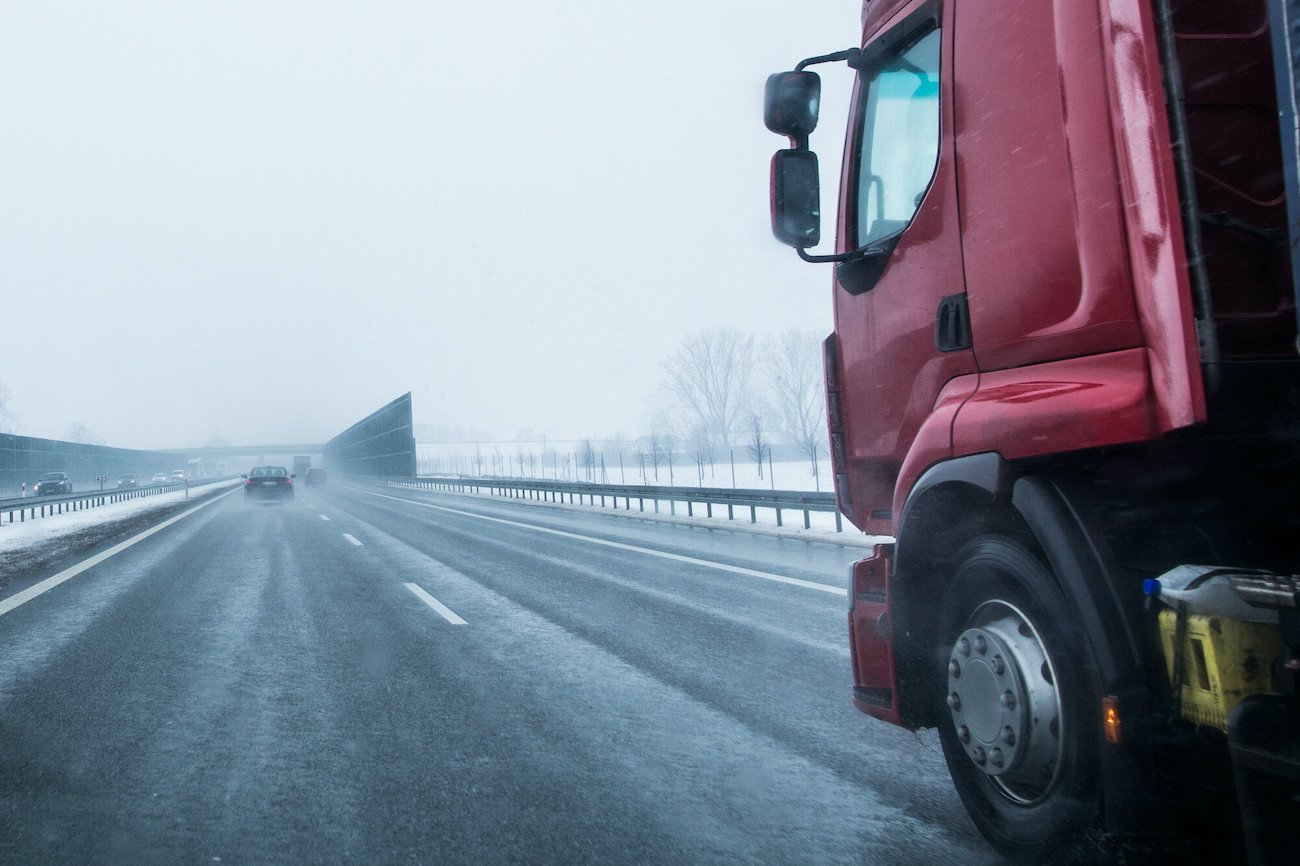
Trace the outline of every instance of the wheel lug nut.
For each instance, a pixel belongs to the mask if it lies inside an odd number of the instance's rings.
[[[961,666],[955,658],[950,661],[949,672],[950,677],[955,679],[960,677],[961,673]]]
[[[983,635],[977,635],[974,642],[977,652],[982,655],[987,652],[987,641]]]
[[[1017,702],[1014,694],[1010,690],[1006,690],[1001,697],[1001,703],[1003,707],[1009,710],[1014,710]]]
[[[1006,667],[1004,659],[999,655],[995,655],[992,659],[992,667],[995,674],[1000,675],[1005,672]]]
[[[958,729],[958,734],[960,741],[964,744],[969,743],[971,736],[969,728],[962,724]]]
[[[967,638],[963,637],[958,642],[957,647],[960,654],[964,656],[969,656],[971,652],[971,647],[970,642]]]
[[[984,748],[981,746],[976,746],[973,752],[972,756],[976,763],[982,765],[986,763],[986,754]]]
[[[1011,726],[1005,726],[1002,732],[1002,738],[1005,744],[1012,747],[1016,741],[1016,735]]]
[[[955,691],[947,697],[947,706],[954,712],[958,712],[961,708],[961,700],[959,695]]]
[[[991,765],[995,767],[1002,767],[1004,762],[1003,754],[1000,748],[992,748],[988,754],[988,760]]]

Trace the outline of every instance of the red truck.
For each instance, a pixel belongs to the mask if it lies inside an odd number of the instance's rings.
[[[772,231],[808,262],[834,262],[834,332],[825,343],[829,429],[839,509],[862,531],[894,538],[851,569],[849,621],[854,703],[871,717],[911,728],[937,727],[953,781],[976,826],[997,849],[1015,859],[1095,858],[1177,832],[1229,837],[1257,862],[1290,862],[1300,810],[1300,617],[1300,348],[1297,313],[1300,237],[1300,148],[1296,119],[1300,0],[867,0],[857,47],[811,58],[768,79],[765,123],[791,143],[772,158]],[[818,161],[809,144],[821,98],[815,64],[844,65],[856,76],[843,159],[834,253],[820,254]]]

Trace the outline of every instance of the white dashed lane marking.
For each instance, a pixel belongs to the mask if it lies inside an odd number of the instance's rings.
[[[405,583],[406,588],[451,624],[456,625],[465,625],[467,622],[417,585],[413,583]]]

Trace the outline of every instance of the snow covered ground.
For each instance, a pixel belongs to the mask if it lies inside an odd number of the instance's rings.
[[[0,525],[0,553],[39,545],[92,527],[142,515],[150,511],[161,511],[186,500],[185,491],[179,490],[174,492],[142,497],[122,502],[111,503],[80,511],[70,512],[9,524],[6,512],[4,525]],[[239,478],[190,489],[188,497],[192,500],[199,500],[214,492],[227,490],[241,483]]]
[[[591,478],[582,463],[580,445],[573,443],[544,443],[524,443],[464,444],[417,443],[418,471],[422,474],[481,475],[504,477],[533,477],[551,480],[592,481],[597,483],[756,488],[830,492],[832,488],[830,463],[823,454],[819,460],[819,477],[813,476],[810,461],[791,453],[789,448],[778,446],[770,465],[765,459],[761,473],[755,462],[738,447],[734,453],[734,475],[731,452],[715,453],[712,464],[705,462],[702,473],[685,449],[675,451],[672,466],[662,461],[657,473],[651,463],[632,445],[621,451],[611,448],[596,448]]]

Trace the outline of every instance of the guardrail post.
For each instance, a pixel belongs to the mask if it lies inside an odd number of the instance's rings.
[[[693,504],[689,499],[686,504],[688,508],[688,516],[693,517]]]
[[[756,506],[750,506],[751,516],[751,524],[756,523]]]
[[[706,502],[706,507],[707,517],[711,518],[713,517],[712,510],[712,502]]]
[[[809,512],[806,508],[803,512],[804,522],[804,529],[810,529],[810,516]]]
[[[841,513],[837,509],[835,513],[836,532],[843,532]]]
[[[728,516],[728,520],[734,520],[733,505],[728,503],[727,508]]]

